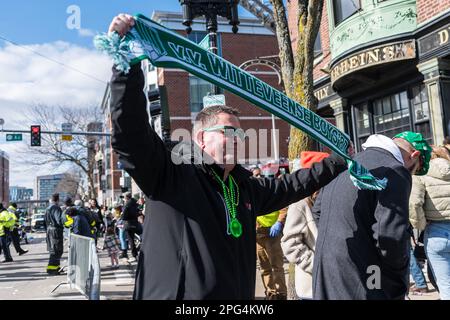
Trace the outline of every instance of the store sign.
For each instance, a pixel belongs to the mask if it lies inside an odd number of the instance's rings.
[[[332,68],[331,73],[331,79],[332,83],[343,76],[358,70],[385,63],[404,60],[408,59],[412,59],[416,57],[415,42],[414,40],[407,40],[409,41],[396,42],[376,47],[356,53],[349,57],[341,61]]]
[[[450,46],[450,23],[444,27],[418,40],[419,52],[419,56],[422,56],[434,51],[438,50],[443,47]]]
[[[331,84],[327,84],[327,85],[320,88],[314,91],[314,94],[319,101],[323,100],[334,94],[334,90],[332,88]]]

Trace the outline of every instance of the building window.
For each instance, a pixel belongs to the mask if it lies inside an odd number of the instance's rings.
[[[369,108],[368,110],[368,105],[369,104],[365,103],[364,104],[359,106],[355,108],[356,126],[356,130],[358,138],[358,145],[361,145],[367,138],[371,133],[370,119]]]
[[[107,190],[111,190],[112,188],[112,177],[111,175],[107,175],[106,184],[106,188]]]
[[[203,97],[213,92],[212,84],[205,80],[199,78],[195,76],[189,75],[190,95],[190,105],[191,115],[195,116],[199,112],[203,109]],[[206,37],[207,33],[202,31],[193,31],[188,35],[188,39],[198,44]],[[220,36],[221,35],[217,34],[217,40],[218,54],[220,55],[221,51],[220,40]]]
[[[414,125],[414,130],[421,133],[426,140],[430,143],[432,143],[432,136],[430,124],[430,115],[428,97],[426,86],[421,84],[411,88],[411,100],[412,110]]]
[[[339,25],[339,24],[352,15],[361,9],[361,7],[360,0],[333,0],[333,4],[334,16],[335,26]]]
[[[189,40],[198,44],[199,43],[206,37],[207,33],[208,32],[200,31],[193,31],[187,36]]]
[[[194,76],[189,76],[190,92],[190,105],[191,113],[196,113],[200,112],[203,108],[203,97],[207,95],[212,92],[212,87],[210,83],[205,80],[199,78]]]
[[[426,88],[423,84],[411,87],[407,90],[394,94],[363,103],[354,107],[353,111],[355,126],[355,134],[358,150],[361,150],[361,146],[371,134],[382,134],[389,137],[392,137],[401,132],[406,131],[413,131],[421,133],[428,142],[432,144],[432,136],[429,117],[429,106]]]
[[[321,39],[320,32],[318,32],[314,45],[314,57],[316,57],[322,53]]]
[[[391,137],[399,133],[410,129],[410,118],[409,105],[406,91],[379,99],[373,101],[373,107],[374,127],[375,125],[374,133],[379,133]]]

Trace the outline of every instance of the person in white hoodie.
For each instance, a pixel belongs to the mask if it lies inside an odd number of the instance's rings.
[[[314,249],[317,236],[317,229],[311,209],[319,192],[319,190],[311,196],[301,200],[289,206],[286,220],[281,241],[281,246],[286,259],[291,263],[295,264],[295,288],[297,296],[301,299],[312,299],[312,275],[314,255]],[[312,164],[321,160],[329,156],[329,154],[321,152],[306,151],[301,153],[301,161],[300,163],[302,168],[311,168]]]
[[[433,147],[432,157],[429,170],[426,176],[417,176],[413,177],[413,184],[410,199],[410,219],[412,226],[419,230],[425,230],[425,250],[438,286],[441,300],[450,300],[450,153],[443,147]]]

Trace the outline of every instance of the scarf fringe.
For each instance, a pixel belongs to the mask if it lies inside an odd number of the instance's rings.
[[[132,54],[129,45],[129,41],[125,41],[121,38],[117,32],[113,32],[113,33],[109,35],[104,33],[99,35],[95,36],[94,41],[94,46],[100,51],[107,54],[112,58],[117,70],[124,72],[126,75],[130,69],[130,62],[132,58]]]
[[[369,171],[356,161],[352,160],[346,160],[349,168],[350,178],[353,184],[360,190],[375,190],[379,191],[385,189],[388,182],[388,178],[378,179],[369,172]]]

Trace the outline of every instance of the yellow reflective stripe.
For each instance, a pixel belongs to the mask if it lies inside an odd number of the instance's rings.
[[[49,265],[47,266],[47,270],[57,270],[61,267],[59,266],[57,266]]]
[[[64,226],[68,228],[73,224],[73,218],[68,215],[66,215],[66,217],[67,221],[65,223],[64,221]]]

